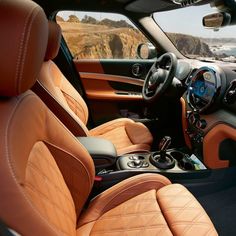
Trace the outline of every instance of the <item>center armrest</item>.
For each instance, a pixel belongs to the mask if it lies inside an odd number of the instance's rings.
[[[112,142],[109,141],[105,139],[94,137],[77,137],[77,138],[81,144],[85,147],[91,156],[93,158],[96,169],[101,168],[105,168],[111,166],[116,163],[117,154],[116,149]]]

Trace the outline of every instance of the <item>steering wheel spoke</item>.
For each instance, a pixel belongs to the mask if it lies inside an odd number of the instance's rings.
[[[144,100],[150,102],[154,101],[159,97],[164,94],[166,90],[171,84],[175,75],[177,64],[177,60],[176,56],[172,53],[166,53],[164,54],[158,58],[149,71],[145,79],[143,88],[142,92]]]

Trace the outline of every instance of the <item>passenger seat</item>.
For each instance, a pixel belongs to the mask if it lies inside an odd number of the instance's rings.
[[[38,82],[33,89],[36,93],[54,113],[67,127],[75,136],[94,136],[110,140],[116,147],[118,155],[130,152],[134,152],[146,150],[150,150],[153,138],[150,132],[146,126],[139,122],[135,122],[131,119],[125,118],[116,119],[101,125],[89,131],[86,126],[88,119],[88,109],[86,104],[81,96],[64,76],[60,70],[52,60],[56,57],[60,46],[61,32],[59,25],[54,22],[49,22],[49,31],[48,46],[45,58],[45,61],[41,70]]]

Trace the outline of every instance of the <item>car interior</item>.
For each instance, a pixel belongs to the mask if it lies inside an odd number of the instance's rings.
[[[2,31],[0,39],[0,118],[0,235],[28,235],[109,236],[124,235],[131,236],[174,235],[179,236],[236,235],[234,224],[236,216],[236,41],[236,2],[229,0],[80,0],[33,0],[0,0],[0,27]]]

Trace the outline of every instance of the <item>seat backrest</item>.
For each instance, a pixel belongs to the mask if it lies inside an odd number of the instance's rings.
[[[48,45],[45,57],[45,60],[42,67],[38,81],[34,88],[34,90],[59,119],[68,127],[74,135],[81,136],[88,136],[89,132],[86,126],[88,119],[88,109],[86,104],[81,96],[65,77],[57,66],[52,60],[57,56],[60,45],[61,34],[61,30],[59,25],[54,22],[50,21],[49,24],[49,30]]]
[[[29,90],[36,80],[43,62],[48,39],[48,22],[42,9],[32,1],[26,0],[0,0],[0,27],[1,31],[0,44],[0,115],[1,119],[0,126],[0,219],[4,221],[8,227],[23,235],[51,235],[76,235],[76,221],[92,188],[94,177],[94,164],[89,154],[85,149],[33,92]]]

